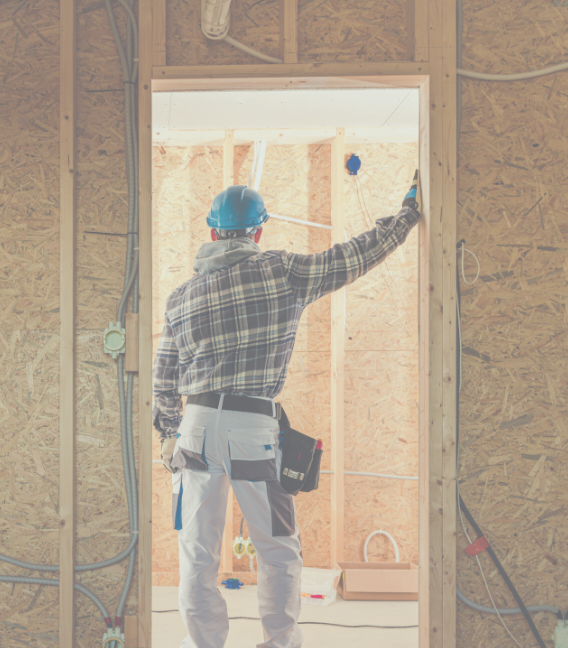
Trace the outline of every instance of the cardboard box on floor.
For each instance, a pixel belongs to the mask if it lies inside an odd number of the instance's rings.
[[[341,562],[336,564],[336,569],[342,570],[336,589],[339,594],[346,600],[355,600],[418,601],[418,566],[412,563],[378,563],[356,562]]]

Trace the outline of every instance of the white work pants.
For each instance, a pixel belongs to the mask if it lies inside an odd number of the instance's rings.
[[[302,564],[302,555],[293,499],[282,487],[278,478],[282,456],[278,446],[279,425],[277,420],[269,416],[222,410],[222,401],[218,410],[196,405],[187,405],[171,464],[182,471],[181,529],[178,534],[180,574],[179,597],[180,610],[189,635],[181,645],[185,648],[224,648],[229,627],[226,603],[216,586],[229,488],[231,484],[246,521],[252,541],[257,551],[258,573],[258,604],[265,639],[256,648],[299,648],[302,644],[302,633],[297,623],[301,605],[300,580]]]

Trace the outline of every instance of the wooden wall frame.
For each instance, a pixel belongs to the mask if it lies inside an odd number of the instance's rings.
[[[419,451],[420,463],[419,486],[419,648],[456,648],[456,445],[455,441],[456,379],[456,63],[455,2],[447,0],[409,0],[409,23],[414,33],[414,41],[408,40],[412,61],[333,63],[295,63],[242,65],[168,66],[166,60],[165,0],[141,0],[140,42],[148,43],[154,34],[153,48],[140,47],[140,287],[142,295],[140,313],[140,488],[141,494],[140,579],[141,595],[139,612],[140,626],[140,648],[150,648],[151,533],[149,524],[151,507],[151,458],[148,449],[152,432],[151,409],[151,205],[151,151],[152,145],[151,92],[184,90],[388,87],[420,88],[420,169],[422,181],[423,213],[419,226]],[[158,18],[153,28],[152,10]]]

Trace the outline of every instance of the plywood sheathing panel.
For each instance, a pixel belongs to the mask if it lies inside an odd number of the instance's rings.
[[[416,227],[402,246],[381,265],[350,286],[347,291],[345,382],[345,470],[418,476],[418,380],[417,277],[418,241]],[[363,542],[373,530],[382,529],[392,534],[398,543],[402,560],[417,562],[418,526],[418,482],[351,476],[345,476],[345,555],[347,560],[363,560]],[[377,217],[397,214],[417,166],[417,144],[356,145],[345,152],[348,157],[352,152],[360,157],[362,165],[357,176],[345,176],[347,237],[351,237],[369,228]],[[375,538],[369,546],[369,560],[393,560],[393,549],[387,538]]]
[[[226,43],[206,38],[201,29],[201,0],[188,0],[182,3],[166,2],[166,53],[168,65],[185,65],[250,64],[257,63],[258,59]],[[231,14],[229,35],[244,44],[272,57],[279,57],[279,0],[240,0],[231,4]]]
[[[406,18],[407,4],[404,0],[382,1],[369,0],[354,2],[347,0],[327,0],[323,2],[314,0],[300,0],[298,4],[299,62],[341,62],[405,60],[407,56],[407,31]]]
[[[37,0],[29,3],[7,2],[0,6],[0,61],[2,86],[0,108],[0,443],[0,552],[25,560],[56,564],[58,560],[59,422],[58,399],[59,371],[59,210],[59,154],[58,131],[59,105],[59,5],[49,0]],[[56,588],[0,583],[0,641],[2,645],[26,644],[56,647],[58,643],[58,593]],[[14,575],[34,574],[0,562],[0,573]]]
[[[124,150],[124,113],[122,71],[104,4],[82,0],[77,7],[77,86],[77,240],[76,244],[77,306],[76,326],[77,334],[76,370],[77,379],[76,414],[77,562],[94,562],[113,557],[125,548],[129,541],[128,515],[122,466],[116,361],[103,352],[103,331],[116,317],[118,303],[121,297],[125,264],[128,199]],[[128,560],[114,566],[80,575],[77,580],[101,597],[113,618],[124,583]],[[76,642],[83,648],[98,642],[104,629],[98,610],[80,594],[76,599],[77,619]],[[137,582],[135,576],[126,605],[125,614],[137,614]],[[119,29],[124,33],[124,9],[114,4]],[[137,438],[137,392],[134,388],[134,430]]]
[[[567,108],[568,78],[565,73],[530,81],[494,84],[464,80],[458,180],[458,239],[465,238],[468,246],[479,258],[482,275],[473,287],[462,282],[463,379],[460,421],[460,490],[465,501],[500,558],[526,605],[547,603],[565,610],[568,605],[565,584],[567,576],[565,457],[568,444],[566,413],[568,394],[565,376],[566,334],[566,300],[568,233],[565,215],[565,116]],[[566,59],[567,8],[531,2],[516,6],[465,0],[464,67],[478,71],[506,73],[537,69]],[[482,616],[458,602],[458,646],[493,646],[512,642],[494,616]],[[470,599],[490,606],[476,563],[462,551],[468,543],[460,529],[458,540],[458,586]],[[486,555],[479,556],[496,602],[501,607],[514,606],[514,600]],[[522,645],[535,644],[525,620],[517,616],[505,619],[511,631]],[[541,613],[532,616],[546,642],[557,622],[553,615]],[[466,255],[466,278],[472,282],[477,269],[474,259]]]
[[[377,2],[370,0],[354,3],[347,0],[326,0],[319,2],[312,0],[299,0],[298,5],[298,28],[299,62],[336,62],[405,60],[407,56],[406,2],[402,0]],[[167,2],[166,44],[167,65],[258,64],[258,59],[223,42],[207,39],[201,31],[201,0],[189,0],[183,3]],[[279,0],[240,0],[231,4],[231,21],[229,35],[244,44],[272,57],[279,57]]]
[[[59,409],[59,334],[46,331],[4,330],[0,330],[0,428],[2,432],[2,455],[0,459],[0,552],[21,560],[45,564],[58,564],[59,523],[58,510],[59,449],[58,444]],[[0,637],[30,643],[45,642],[37,645],[58,646],[58,588],[2,583],[0,587]],[[36,574],[0,562],[0,574],[32,576]]]

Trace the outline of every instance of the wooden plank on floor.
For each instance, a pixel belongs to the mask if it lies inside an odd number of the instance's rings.
[[[138,648],[151,648],[151,592],[152,548],[152,414],[152,190],[152,96],[151,77],[153,50],[146,45],[151,42],[153,33],[152,16],[152,0],[140,0],[139,9],[139,154],[139,184],[140,188],[139,211],[139,287],[140,293],[139,316],[139,526],[138,563]]]
[[[76,67],[76,3],[72,0],[61,0],[60,7],[60,323],[60,478],[59,511],[60,523],[59,562],[60,566],[59,609],[59,648],[74,648],[74,599],[75,519],[74,514],[75,480],[75,245],[75,169]]]
[[[331,296],[331,469],[333,473],[331,479],[331,563],[332,567],[344,558],[344,395],[345,319],[345,289],[333,292]],[[345,128],[338,128],[337,133],[332,143],[331,162],[331,221],[334,228],[332,232],[332,244],[344,243],[344,213],[345,193],[344,189],[345,163]]]

